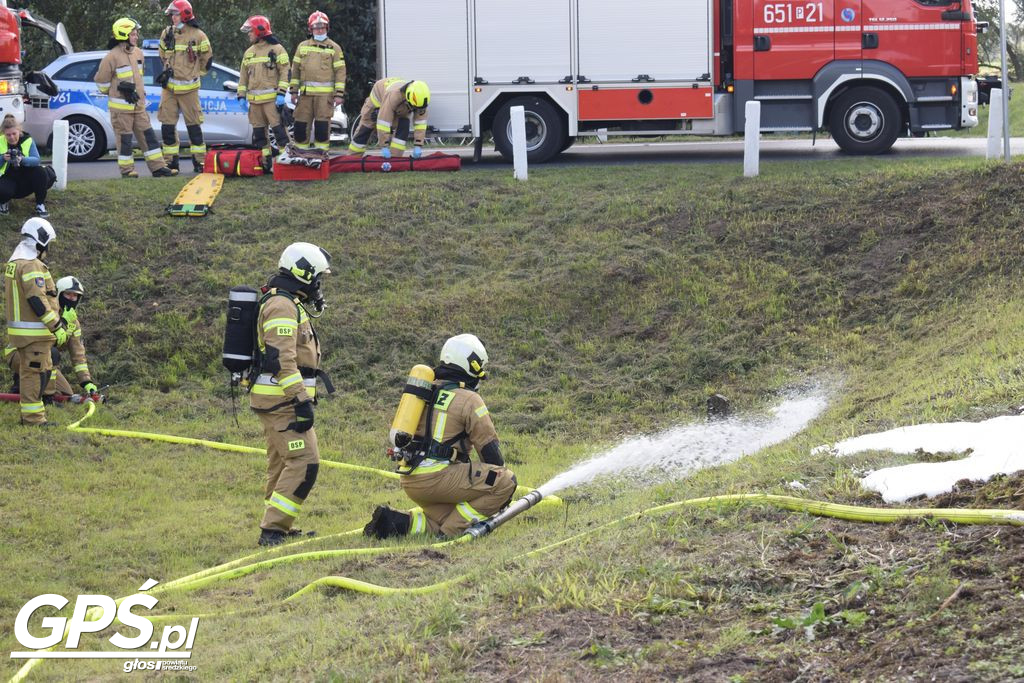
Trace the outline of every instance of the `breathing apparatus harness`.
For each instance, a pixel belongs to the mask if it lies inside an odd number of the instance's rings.
[[[314,319],[321,317],[326,307],[319,279],[305,285],[286,275],[277,273],[259,291],[243,286],[233,288],[230,293],[224,342],[223,363],[231,373],[230,385],[233,414],[237,425],[237,413],[235,388],[241,384],[249,394],[261,373],[273,370],[264,367],[265,358],[258,344],[258,324],[259,312],[266,301],[275,296],[284,296],[296,305],[297,320],[301,320],[303,312],[308,317]],[[300,366],[298,370],[304,379],[316,378],[322,380],[328,394],[333,394],[336,390],[328,374],[323,369]],[[266,409],[252,409],[257,412],[270,412],[295,402],[293,398]],[[311,324],[310,329],[318,347],[319,343],[315,328]],[[306,305],[307,301],[311,303],[315,312],[311,312]]]
[[[428,459],[440,462],[468,461],[467,453],[454,447],[467,437],[466,431],[462,431],[443,441],[428,435],[432,434],[435,406],[448,407],[441,394],[463,388],[474,392],[479,379],[469,377],[461,369],[445,364],[434,369],[435,378],[443,381],[428,387],[407,384],[403,392],[421,399],[425,404],[425,418],[424,423],[426,432],[423,437],[413,437],[400,433],[396,439],[394,447],[388,449],[388,457],[399,464],[395,470],[400,474],[412,474],[423,461]]]

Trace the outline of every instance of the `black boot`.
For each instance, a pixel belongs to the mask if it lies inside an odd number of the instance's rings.
[[[175,155],[171,157],[171,161],[167,163],[167,168],[175,171],[179,170],[179,155]]]
[[[311,537],[315,537],[318,533],[314,530],[303,532],[301,529],[290,529],[286,532],[286,536],[291,537],[302,536]]]
[[[387,506],[378,506],[374,511],[371,521],[365,526],[363,532],[365,536],[372,536],[380,539],[384,539],[394,536],[402,536],[408,534],[411,524],[411,518],[409,514],[396,511]]]
[[[258,541],[258,546],[269,546],[271,547],[279,545],[285,542],[286,537],[286,533],[276,530],[261,529],[261,534]]]
[[[193,157],[192,160],[193,169],[196,174],[203,173],[204,167],[202,162]]]

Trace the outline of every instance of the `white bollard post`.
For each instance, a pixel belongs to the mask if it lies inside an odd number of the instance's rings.
[[[759,157],[760,123],[761,103],[757,101],[747,101],[745,107],[744,167],[744,177],[755,177],[759,175]]]
[[[58,120],[53,122],[52,133],[52,165],[57,176],[55,185],[58,190],[65,190],[67,186],[68,156],[69,126],[69,122],[65,120]]]
[[[520,106],[510,108],[510,117],[512,129],[512,141],[514,165],[514,177],[518,180],[527,180],[528,175],[526,142],[525,115],[524,107]]]
[[[988,132],[986,158],[989,159],[998,159],[1002,154],[1003,115],[1002,98],[1002,89],[993,88],[990,92]]]

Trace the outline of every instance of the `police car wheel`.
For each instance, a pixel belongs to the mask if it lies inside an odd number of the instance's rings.
[[[96,121],[84,116],[73,116],[68,119],[69,127],[68,150],[69,161],[92,161],[104,155],[107,151],[106,138],[102,128]]]

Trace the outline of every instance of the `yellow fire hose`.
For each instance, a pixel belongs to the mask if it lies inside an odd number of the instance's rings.
[[[655,506],[617,519],[548,545],[517,555],[513,561],[529,558],[631,520],[682,508],[761,504],[813,515],[867,523],[889,523],[919,519],[928,519],[965,524],[999,524],[1024,526],[1024,511],[993,509],[919,508],[886,509],[831,503],[782,495],[754,493],[701,497]],[[270,552],[293,549],[296,545],[359,533],[357,529],[317,539],[311,539],[254,554],[174,580],[151,590],[152,594],[174,590],[192,591],[220,581],[233,579],[275,566],[331,557],[359,556],[417,551],[425,547],[439,549],[472,540],[470,535],[428,545],[351,548],[290,554],[241,566],[236,565]],[[482,569],[440,582],[420,587],[389,587],[340,576],[327,576],[313,581],[283,601],[288,603],[322,586],[328,586],[374,595],[413,594],[427,594],[444,590],[464,581]],[[265,453],[264,450],[196,439],[116,430],[81,428],[80,423],[95,412],[95,404],[89,403],[87,414],[79,421],[69,426],[70,430],[205,446],[243,452]],[[14,683],[22,680],[42,659],[28,660],[10,681]],[[193,615],[154,615],[148,619],[164,621],[190,619]],[[393,473],[366,467],[348,466],[353,469],[389,474]],[[221,616],[240,613],[235,611],[228,613],[215,613],[201,616]]]
[[[625,522],[660,513],[686,507],[701,507],[763,504],[799,512],[857,522],[890,523],[918,519],[929,519],[966,524],[999,524],[1024,526],[1024,510],[925,508],[883,509],[823,502],[775,494],[733,494],[683,500],[654,507],[625,516],[559,541],[514,557],[512,561],[535,556]],[[288,602],[301,596],[320,586],[330,586],[374,595],[405,594],[421,594],[439,591],[466,580],[474,574],[470,573],[451,579],[426,586],[407,588],[384,587],[341,576],[327,576],[312,582],[283,601]]]

